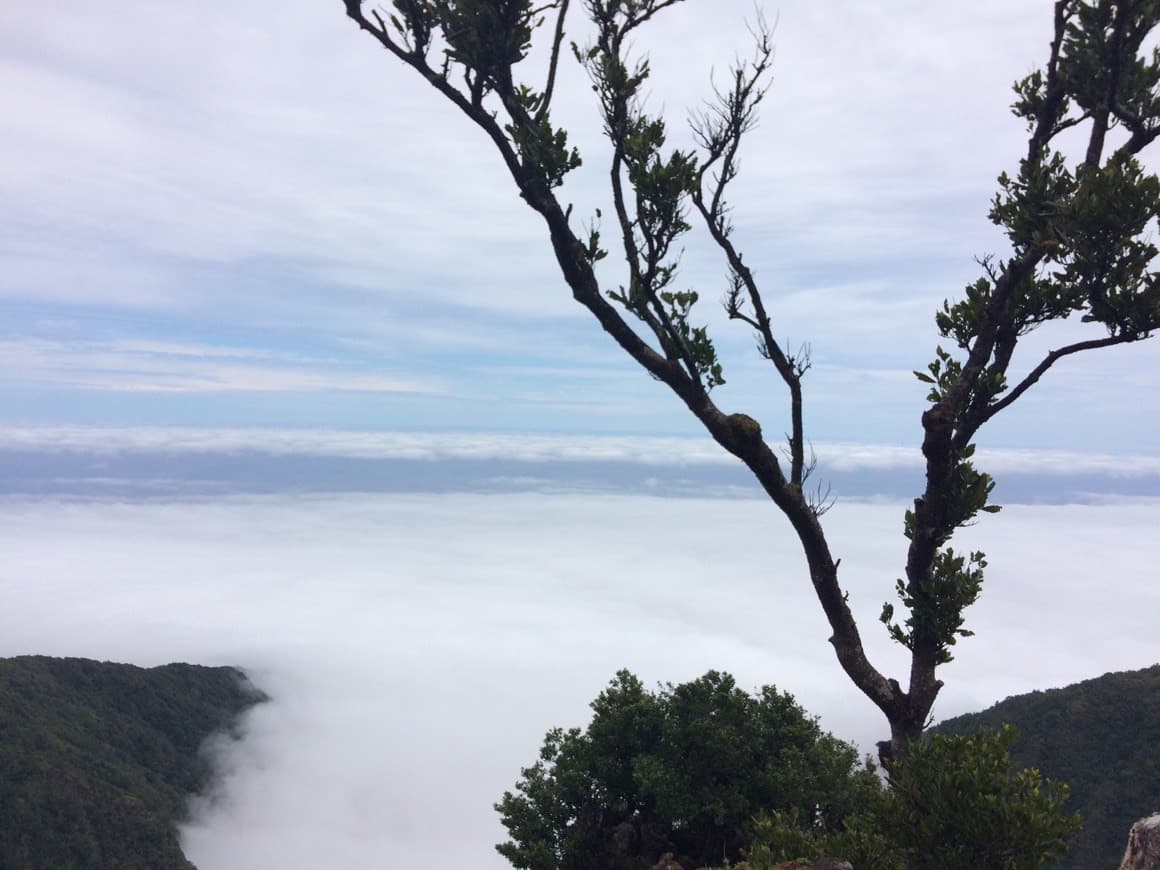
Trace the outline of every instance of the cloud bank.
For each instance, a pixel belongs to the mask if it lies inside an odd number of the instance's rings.
[[[519,495],[273,497],[142,503],[1,499],[0,654],[78,655],[148,664],[179,660],[243,665],[274,700],[249,716],[244,741],[219,750],[220,783],[182,833],[190,859],[206,870],[406,866],[504,867],[491,848],[503,833],[490,806],[532,760],[547,728],[586,722],[586,705],[619,667],[631,667],[647,681],[681,681],[713,668],[730,670],[747,688],[770,682],[791,692],[831,730],[868,748],[882,735],[882,717],[851,689],[829,650],[798,549],[772,506],[742,501]],[[979,708],[1007,695],[1152,663],[1158,590],[1152,580],[1160,504],[1014,508],[963,535],[992,557],[984,597],[969,619],[978,636],[961,644],[936,711],[941,717]],[[904,558],[898,505],[840,504],[827,518],[834,550],[874,661],[897,676],[902,658],[874,621]]]
[[[275,456],[323,457],[372,460],[499,460],[529,463],[605,462],[663,466],[736,466],[739,462],[707,437],[677,437],[499,433],[381,432],[323,429],[176,427],[100,427],[57,425],[30,426],[0,425],[0,450],[105,455],[152,453],[184,455],[250,452]],[[1143,454],[983,447],[978,452],[980,466],[994,473],[1049,475],[1082,474],[1139,477],[1160,477],[1160,454]],[[919,449],[894,445],[822,442],[813,445],[820,463],[838,472],[862,471],[920,470],[923,466]]]

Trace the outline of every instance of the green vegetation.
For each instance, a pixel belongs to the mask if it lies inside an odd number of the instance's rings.
[[[753,844],[746,853],[753,870],[765,870],[778,862],[832,855],[848,860],[857,870],[895,870],[925,868],[932,870],[1028,870],[1044,867],[1065,851],[1065,837],[1079,826],[1079,818],[1061,809],[1068,792],[1066,785],[1043,779],[1036,769],[1018,770],[1007,753],[1015,732],[1009,728],[966,736],[937,735],[911,744],[905,757],[892,763],[889,789],[874,795],[837,831],[826,831],[803,823],[801,814],[775,813],[759,822]]]
[[[183,818],[187,797],[205,785],[210,770],[199,750],[207,736],[231,727],[241,712],[263,699],[234,668],[173,664],[149,669],[87,660],[24,656],[0,661],[0,866],[7,870],[109,868],[152,870],[193,867],[180,850],[175,825]]]
[[[825,831],[809,826],[798,812],[777,812],[759,817],[755,827],[753,843],[746,851],[748,870],[769,870],[793,862],[801,862],[807,865],[815,859],[825,856],[837,857],[848,862],[857,870],[904,870],[905,865],[900,848],[877,829],[879,815],[890,796],[883,791],[856,814],[849,817],[840,831]]]
[[[827,734],[788,696],[766,686],[756,697],[737,689],[731,676],[711,671],[698,680],[650,693],[633,674],[622,670],[591,706],[595,714],[587,729],[553,730],[547,735],[537,763],[523,770],[516,793],[506,792],[497,807],[512,840],[496,847],[516,867],[527,870],[648,869],[665,853],[673,853],[686,867],[737,861],[752,841],[756,815],[780,810],[807,814],[812,828],[824,832],[840,830],[855,809],[865,806],[883,790],[872,766],[861,765],[855,748]]]
[[[1083,827],[1069,839],[1068,853],[1054,866],[1062,870],[1118,866],[1130,825],[1139,818],[1160,809],[1160,673],[1160,664],[1143,670],[1108,674],[1067,687],[1008,698],[983,712],[956,717],[939,724],[934,730],[943,734],[965,735],[1011,723],[1020,735],[1010,748],[1011,756],[1017,765],[1038,768],[1047,776],[1068,782],[1072,793],[1064,807],[1080,812]]]
[[[944,870],[1019,870],[1042,867],[1064,851],[1064,839],[1079,822],[1062,808],[1068,788],[1042,779],[1036,770],[1016,771],[1008,754],[1012,730],[961,737],[940,736],[914,743],[904,757],[891,764],[891,789],[885,789],[871,762],[860,763],[856,749],[826,733],[787,695],[766,686],[754,697],[738,689],[730,676],[711,671],[696,681],[648,692],[633,674],[622,670],[591,706],[595,715],[585,731],[553,729],[546,737],[538,762],[523,771],[515,793],[507,792],[496,807],[511,838],[496,849],[520,870],[649,870],[667,853],[685,869],[745,860],[756,870],[783,862],[832,855],[851,861],[858,870],[900,870],[905,867]]]
[[[985,731],[969,736],[936,735],[911,744],[903,760],[892,767],[890,797],[879,814],[879,830],[899,846],[911,865],[944,870],[1019,870],[1044,866],[1065,851],[1065,837],[1078,827],[1079,818],[1061,811],[1069,789],[1063,784],[1042,780],[1037,769],[1016,770],[1007,751],[1016,734],[1009,727],[997,732]]]

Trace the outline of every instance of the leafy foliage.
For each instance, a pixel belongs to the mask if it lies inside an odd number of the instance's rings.
[[[175,826],[184,816],[186,798],[204,786],[210,769],[198,750],[209,735],[229,727],[241,712],[261,699],[234,669],[174,664],[147,670],[128,665],[30,656],[0,660],[0,866],[10,870],[85,870],[95,867],[153,870],[192,867],[180,850]]]
[[[950,547],[937,552],[930,583],[906,584],[900,578],[896,583],[896,591],[908,614],[902,626],[893,621],[894,609],[890,603],[884,604],[880,618],[895,641],[912,650],[916,629],[939,640],[938,662],[943,665],[953,659],[948,647],[955,645],[958,637],[973,636],[973,632],[964,628],[964,610],[975,602],[981,590],[983,571],[987,564],[981,551],[958,556]]]
[[[795,861],[807,861],[824,856],[835,856],[847,861],[858,870],[904,870],[904,859],[896,846],[877,829],[877,815],[888,796],[884,792],[857,814],[848,818],[840,831],[820,831],[793,813],[778,812],[759,818],[755,828],[754,843],[745,854],[751,870],[765,870]]]
[[[910,744],[906,754],[892,763],[890,773],[891,788],[870,798],[838,831],[820,830],[794,813],[777,812],[760,820],[747,856],[753,870],[764,870],[781,862],[833,855],[846,859],[860,870],[900,870],[904,867],[936,868],[940,870],[1021,870],[1046,866],[1064,852],[1066,836],[1079,826],[1078,816],[1063,809],[1068,787],[1042,778],[1037,768],[1020,768],[1008,752],[1016,733],[1008,726],[996,731],[985,731],[968,736],[937,736]],[[1069,865],[1090,867],[1111,865],[1091,863]]]
[[[1077,818],[1062,808],[1068,789],[1014,763],[1008,751],[1016,733],[1009,729],[963,737],[939,735],[912,744],[904,757],[891,763],[889,790],[882,787],[872,765],[859,766],[854,748],[824,733],[790,697],[767,687],[754,697],[738,690],[730,677],[713,671],[690,683],[648,691],[633,674],[622,670],[592,704],[593,718],[586,729],[550,730],[535,764],[523,770],[515,792],[506,792],[496,807],[511,838],[496,849],[522,870],[646,870],[667,852],[688,868],[746,860],[754,870],[829,854],[843,858],[862,870],[901,870],[905,865],[955,870],[1018,870],[1043,866],[1064,852],[1064,838],[1077,826]]]
[[[890,799],[884,802],[878,816],[879,829],[916,865],[944,870],[976,870],[983,867],[998,870],[1019,870],[1042,867],[1065,851],[1065,837],[1079,826],[1079,817],[1061,811],[1068,792],[1066,785],[1043,780],[1035,768],[1015,772],[1008,751],[1016,732],[1008,726],[997,732],[986,731],[967,737],[938,735],[911,744],[905,756],[892,765]]]
[[[730,676],[711,671],[696,681],[649,692],[633,674],[622,670],[592,704],[593,719],[586,729],[552,730],[546,737],[538,762],[524,770],[515,792],[507,792],[496,806],[512,839],[496,847],[515,867],[527,870],[578,870],[595,867],[625,870],[650,867],[667,851],[693,867],[737,860],[752,841],[758,813],[795,812],[817,832],[840,831],[848,818],[882,791],[873,767],[859,764],[856,749],[823,732],[789,696],[766,686],[755,697],[738,689]]]
[[[935,726],[937,734],[964,735],[1012,723],[1021,735],[1009,749],[1016,765],[1039,768],[1045,775],[1068,782],[1072,792],[1065,806],[1080,813],[1083,827],[1068,839],[1069,851],[1054,866],[1060,870],[1077,870],[1116,866],[1122,854],[1127,831],[1136,819],[1160,808],[1160,687],[1160,664],[1143,670],[1109,674],[1064,688],[1011,697],[982,712],[953,718]]]

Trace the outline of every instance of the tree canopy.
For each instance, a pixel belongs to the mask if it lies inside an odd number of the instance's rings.
[[[122,664],[30,655],[0,660],[0,866],[14,870],[103,867],[190,870],[193,866],[182,853],[175,828],[186,817],[187,799],[207,785],[210,773],[210,759],[201,753],[203,742],[214,733],[231,728],[243,711],[264,699],[235,668],[174,664],[148,669]]]
[[[800,816],[814,832],[838,832],[854,812],[865,809],[882,788],[873,768],[859,763],[857,749],[824,732],[791,697],[768,686],[753,696],[737,688],[731,676],[712,671],[696,680],[650,693],[633,674],[622,670],[592,704],[593,717],[586,729],[555,729],[547,735],[536,764],[524,769],[515,793],[507,792],[496,806],[512,839],[496,848],[517,867],[526,870],[579,870],[598,866],[610,870],[648,870],[667,852],[685,864],[697,867],[738,861],[754,839],[757,816],[782,810]]]
[[[496,806],[510,839],[496,849],[521,870],[650,870],[667,854],[671,863],[690,869],[734,864],[743,859],[755,870],[828,854],[851,860],[859,870],[900,870],[905,866],[954,870],[1042,868],[1060,855],[1079,818],[1062,808],[1069,789],[1032,768],[1018,769],[1007,753],[1016,733],[1009,728],[968,735],[939,735],[912,743],[904,756],[891,762],[891,789],[885,789],[871,762],[859,763],[857,750],[822,730],[791,697],[768,686],[751,695],[737,688],[731,676],[712,671],[697,680],[649,692],[633,674],[622,670],[592,704],[593,716],[587,728],[553,729],[546,737],[538,759]]]

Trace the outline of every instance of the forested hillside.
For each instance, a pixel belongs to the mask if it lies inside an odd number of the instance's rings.
[[[1118,866],[1132,822],[1160,808],[1160,664],[1142,670],[1109,674],[1066,687],[1008,698],[983,712],[960,716],[941,723],[932,730],[947,734],[964,734],[1009,723],[1017,727],[1020,735],[1010,752],[1018,767],[1036,766],[1049,778],[1065,781],[1072,787],[1067,807],[1081,812],[1084,827],[1071,838],[1068,854],[1056,865],[1061,870],[1082,870]]]
[[[147,669],[129,665],[33,656],[0,659],[0,866],[6,870],[116,867],[161,870],[193,867],[180,850],[175,826],[184,814],[186,798],[204,785],[210,769],[198,750],[209,735],[231,727],[241,712],[263,699],[234,668],[174,664]]]

